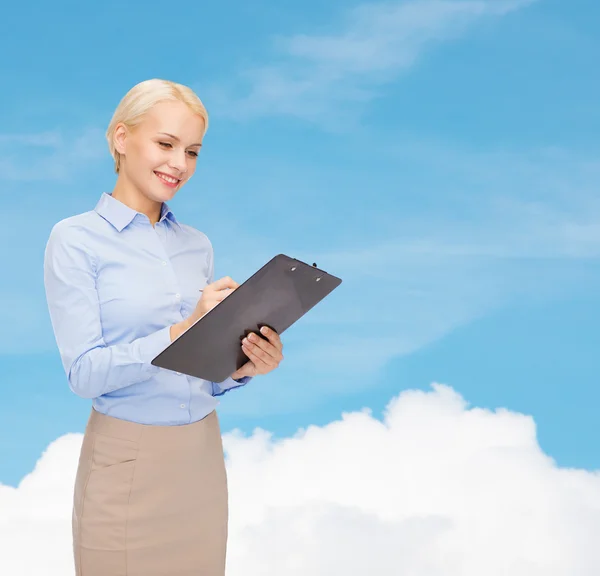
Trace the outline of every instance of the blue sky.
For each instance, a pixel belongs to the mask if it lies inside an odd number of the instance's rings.
[[[278,436],[293,435],[298,428],[329,422],[345,411],[368,407],[378,414],[391,397],[406,389],[428,389],[433,381],[449,384],[475,405],[521,411],[535,418],[541,448],[561,465],[598,469],[597,325],[600,318],[600,203],[597,192],[600,170],[600,79],[596,73],[600,8],[590,0],[568,2],[503,0],[360,3],[333,1],[326,3],[261,1],[179,5],[104,2],[97,8],[75,3],[10,4],[3,13],[10,26],[1,37],[3,89],[0,93],[0,181],[5,217],[0,238],[4,274],[0,275],[0,483],[15,485],[31,469],[48,443],[66,432],[83,432],[90,404],[70,393],[50,328],[42,282],[43,249],[51,228],[61,218],[93,208],[102,192],[111,190],[115,179],[103,134],[117,102],[133,84],[151,77],[169,78],[196,88],[212,118],[195,177],[171,204],[179,218],[207,233],[215,246],[217,277],[228,274],[241,282],[279,251],[312,262],[344,279],[344,285],[284,336],[286,361],[277,372],[223,398],[220,413],[223,430],[265,428]]]

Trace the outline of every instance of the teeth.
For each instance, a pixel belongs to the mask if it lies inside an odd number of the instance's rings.
[[[165,175],[160,173],[156,172],[157,176],[170,183],[177,183],[179,180]]]

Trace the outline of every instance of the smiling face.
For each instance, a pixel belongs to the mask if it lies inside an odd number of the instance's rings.
[[[160,203],[169,201],[195,172],[197,157],[200,149],[205,128],[203,119],[191,111],[185,103],[178,101],[165,101],[157,104],[145,115],[141,123],[131,129],[121,124],[116,127],[114,137],[116,150],[121,156],[119,177],[130,191],[143,196],[147,201]]]

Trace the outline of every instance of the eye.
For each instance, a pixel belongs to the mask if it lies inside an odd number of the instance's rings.
[[[189,151],[189,153],[193,158],[197,158],[198,157],[198,153],[194,151]]]
[[[167,147],[171,147],[173,146],[169,143],[165,142],[160,142],[158,143],[160,146]]]

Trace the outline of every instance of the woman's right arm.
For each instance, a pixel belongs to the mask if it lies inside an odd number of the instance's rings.
[[[187,328],[187,321],[162,328],[157,331],[129,342],[108,346],[103,338],[98,297],[95,284],[96,262],[85,246],[76,228],[60,224],[52,229],[44,254],[44,284],[51,321],[62,362],[72,392],[84,398],[95,398],[107,393],[148,379],[161,369],[151,364],[151,360]]]

